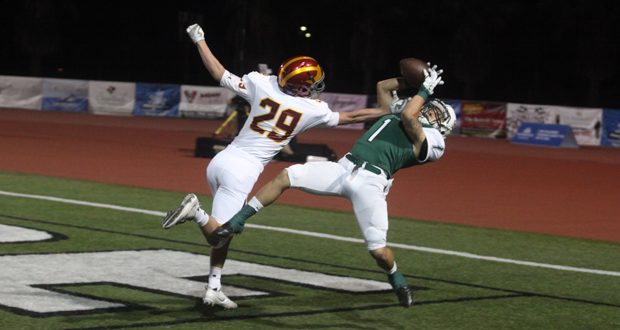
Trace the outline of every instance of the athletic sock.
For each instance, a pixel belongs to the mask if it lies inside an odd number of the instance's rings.
[[[398,271],[388,275],[388,280],[390,284],[391,284],[394,291],[399,290],[397,289],[401,287],[407,285],[407,282],[403,275]]]
[[[256,197],[254,197],[248,202],[247,206],[248,205],[255,209],[256,212],[260,211],[263,207],[262,203],[260,203]]]
[[[261,203],[254,196],[248,204],[243,207],[238,213],[229,220],[230,225],[231,224],[234,233],[240,233],[243,231],[246,220],[258,212],[263,207]]]
[[[395,273],[397,270],[397,265],[395,261],[394,264],[391,270],[388,271],[384,270],[382,271],[388,275]]]
[[[217,291],[221,290],[221,276],[222,268],[212,266],[210,269],[209,279],[208,282],[208,286],[214,290]]]
[[[198,227],[202,227],[206,225],[209,219],[209,215],[203,210],[204,209],[198,208],[195,215],[195,222],[200,226]]]
[[[394,265],[393,268],[389,271],[384,271],[388,276],[388,280],[390,284],[391,284],[394,291],[399,290],[397,289],[403,286],[408,284],[404,277],[397,269],[396,263],[394,261]]]

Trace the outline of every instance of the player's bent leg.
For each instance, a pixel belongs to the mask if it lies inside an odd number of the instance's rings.
[[[269,183],[262,187],[255,197],[254,197],[236,214],[226,223],[215,229],[214,235],[220,238],[226,238],[230,237],[234,234],[239,234],[243,231],[245,223],[248,219],[259,211],[264,207],[273,203],[284,191],[290,187],[290,182],[287,171],[283,170],[273,179]]]
[[[224,265],[230,243],[230,239],[221,239],[214,235],[214,231],[242,208],[258,177],[262,171],[263,166],[258,160],[233,146],[229,145],[225,150],[217,154],[209,164],[207,171],[207,179],[213,195],[213,206],[211,211],[212,215],[205,224],[201,226],[201,231],[211,246],[209,282],[204,298],[204,303],[215,304],[228,308],[237,308],[236,304],[226,297],[221,291],[221,270]]]
[[[207,292],[204,299],[205,303],[214,304],[227,308],[235,308],[236,304],[226,297],[221,288],[221,271],[226,260],[229,247],[231,241],[226,239],[222,239],[214,235],[214,231],[234,215],[237,211],[241,209],[260,172],[258,169],[248,168],[243,175],[238,173],[226,170],[222,172],[224,175],[217,177],[218,186],[214,196],[213,203],[212,214],[205,226],[201,229],[208,242],[212,245],[210,256],[210,262],[211,270],[209,274],[209,282],[208,287],[212,288]],[[252,175],[244,175],[250,173]]]
[[[262,206],[267,206],[273,203],[286,189],[290,188],[291,184],[289,177],[288,169],[285,169],[278,174],[278,175],[262,188],[259,191],[255,197]]]
[[[291,166],[286,169],[288,173],[289,183],[289,187],[303,191],[314,195],[346,197],[342,194],[343,190],[343,186],[342,182],[346,180],[347,169],[342,164],[333,162],[310,162],[312,163],[299,164]]]
[[[231,220],[239,210],[243,209],[247,197],[258,176],[258,171],[254,175],[244,182],[240,182],[237,185],[234,179],[225,178],[230,181],[228,185],[219,187],[217,193],[214,197],[213,208],[213,216],[217,221],[210,222],[207,231],[207,235],[213,238],[209,239],[216,240],[225,239],[231,237],[235,233],[240,233],[243,229],[243,222],[237,227],[233,228]]]
[[[387,247],[387,232],[388,228],[387,211],[387,205],[379,190],[375,192],[376,197],[372,198],[374,189],[365,189],[364,192],[370,192],[367,196],[359,198],[353,195],[352,200],[357,218],[365,239],[369,251],[371,255],[375,260],[378,266],[384,270],[388,277],[388,281],[391,285],[397,296],[400,304],[404,307],[410,307],[413,303],[413,297],[412,292],[405,278],[397,269],[392,250]],[[365,207],[359,205],[371,205]]]

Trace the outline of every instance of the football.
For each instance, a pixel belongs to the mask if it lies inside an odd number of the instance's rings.
[[[424,69],[428,69],[429,67],[426,62],[419,59],[413,58],[405,58],[400,61],[401,74],[410,85],[417,88],[421,86],[425,79],[424,73]]]

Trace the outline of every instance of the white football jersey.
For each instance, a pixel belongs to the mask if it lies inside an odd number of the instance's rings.
[[[445,140],[441,134],[437,129],[433,128],[423,127],[425,134],[427,142],[428,147],[427,158],[424,160],[419,160],[424,162],[431,161],[435,161],[439,159],[443,155],[445,148]]]
[[[276,76],[271,76],[256,72],[245,74],[242,79],[226,70],[219,84],[231,90],[245,99],[250,103],[251,107],[250,113],[243,127],[234,139],[231,144],[255,157],[265,166],[295,135],[313,127],[321,125],[332,127],[337,126],[339,119],[339,114],[330,110],[327,103],[323,101],[287,95],[280,90]]]

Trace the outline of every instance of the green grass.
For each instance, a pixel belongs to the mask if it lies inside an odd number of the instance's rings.
[[[398,306],[396,297],[391,291],[356,294],[242,274],[222,277],[224,284],[272,293],[269,297],[236,299],[240,307],[234,312],[204,305],[196,298],[145,289],[139,285],[121,285],[109,279],[80,283],[39,283],[49,290],[126,305],[122,310],[51,314],[41,314],[0,304],[0,329],[123,329],[136,327],[154,329],[344,329],[620,329],[620,277],[503,263],[397,248],[393,248],[399,269],[416,288],[414,299],[417,304],[407,310]],[[194,223],[189,223],[163,231],[159,216],[28,198],[0,195],[0,224],[34,229],[62,235],[61,240],[0,244],[0,274],[7,269],[6,258],[30,255],[54,258],[59,255],[80,256],[83,252],[142,251],[165,250],[184,252],[193,257],[208,255],[210,249]],[[580,268],[620,272],[620,244],[607,242],[396,218],[391,218],[388,242],[470,253],[486,256]],[[262,265],[380,281],[387,281],[362,244],[266,230],[248,227],[232,244],[228,259]],[[0,190],[24,194],[41,195],[164,212],[176,207],[185,195],[180,193],[39,176],[0,172]],[[274,204],[253,217],[248,223],[289,228],[347,237],[362,238],[354,216],[350,213]],[[70,274],[74,270],[63,267],[42,270],[32,265],[33,272],[42,272],[42,278],[54,277],[58,271]],[[145,265],[147,283],[150,275],[159,276],[153,265]],[[208,211],[211,203],[210,195],[197,196]],[[9,285],[0,277],[0,300],[7,291],[2,287]],[[194,278],[197,293],[204,284],[204,278]],[[136,258],[126,262],[138,265],[144,260]],[[94,264],[92,270],[106,265]],[[133,274],[123,273],[123,277],[131,278]],[[208,264],[203,264],[204,272],[208,272]]]

